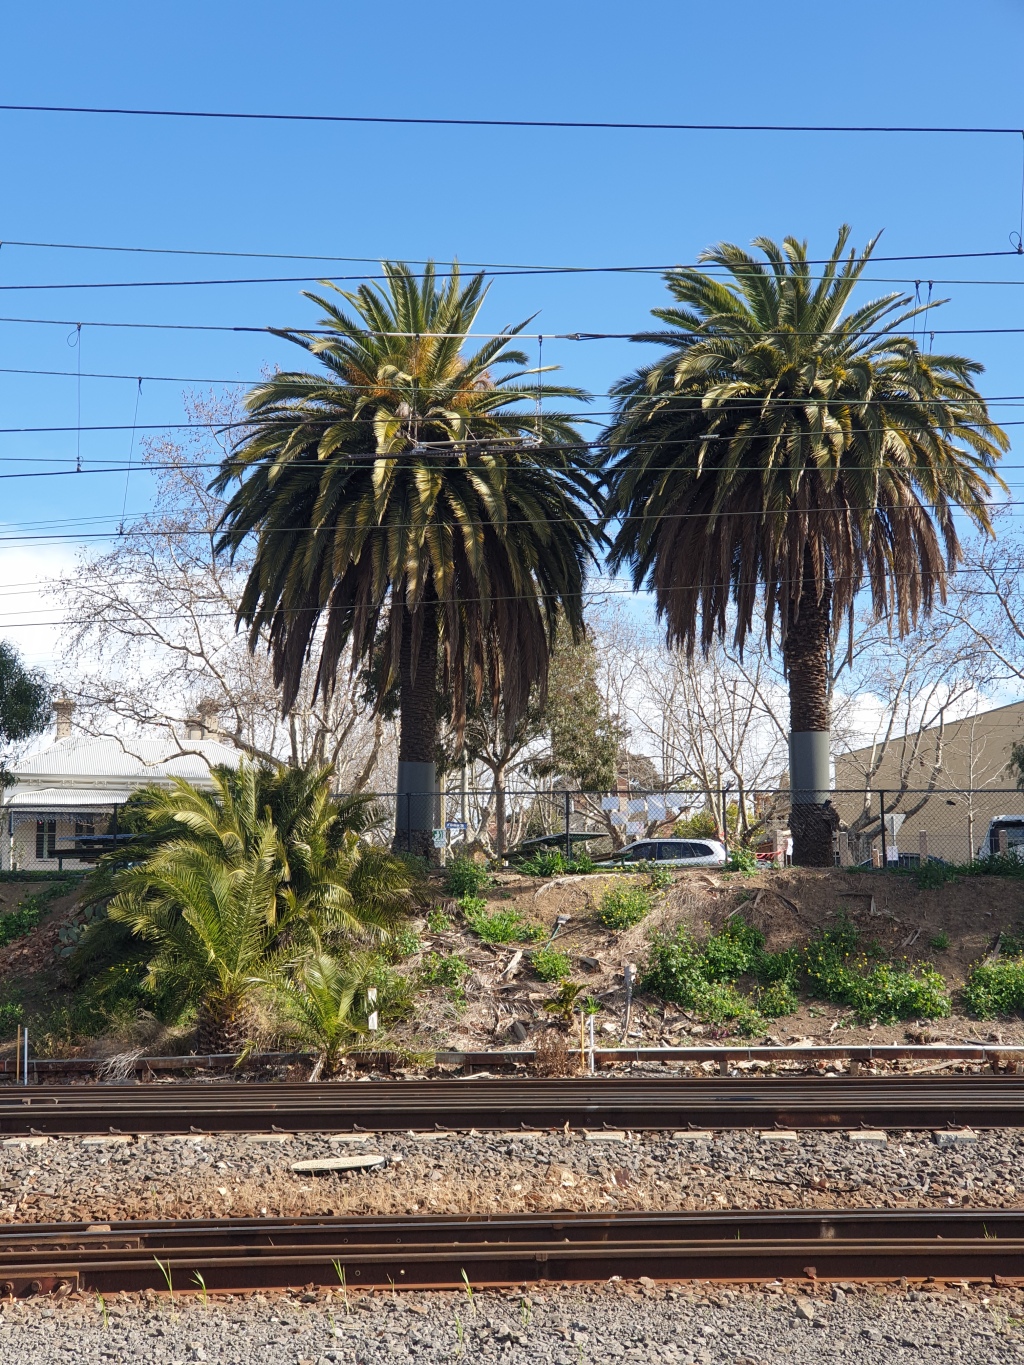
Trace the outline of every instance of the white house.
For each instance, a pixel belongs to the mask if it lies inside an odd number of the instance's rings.
[[[0,866],[5,870],[47,870],[65,865],[82,868],[104,846],[102,836],[116,836],[119,810],[133,793],[150,784],[169,786],[171,778],[180,777],[201,788],[211,788],[210,768],[220,765],[238,766],[240,751],[206,735],[206,727],[199,721],[186,721],[185,736],[180,741],[170,737],[124,741],[70,735],[71,703],[58,702],[56,742],[24,759],[11,770],[16,782],[1,798],[7,837],[0,840]]]

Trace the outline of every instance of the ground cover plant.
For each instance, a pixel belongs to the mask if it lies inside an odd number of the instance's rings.
[[[597,919],[603,927],[615,930],[624,930],[639,924],[650,912],[653,902],[651,894],[642,887],[633,885],[618,887],[610,887],[604,891],[598,904]]]
[[[481,897],[465,896],[458,902],[466,923],[484,942],[495,944],[526,943],[539,941],[546,935],[544,927],[527,921],[517,909],[500,909],[489,913],[487,900]]]
[[[535,950],[530,956],[530,966],[541,981],[550,982],[560,981],[571,976],[572,966],[570,955],[548,945]]]
[[[590,874],[598,871],[597,866],[584,850],[567,860],[562,849],[557,849],[538,851],[528,858],[520,860],[515,864],[516,870],[526,875],[542,877],[551,877],[566,874]]]
[[[767,953],[763,934],[736,914],[719,933],[699,938],[682,925],[671,934],[654,934],[641,986],[714,1024],[732,1022],[743,1032],[755,1031],[764,1018],[790,1015],[798,1008],[798,988],[802,983],[815,997],[850,1007],[859,1021],[891,1023],[904,1019],[935,1019],[950,1014],[950,997],[944,978],[929,964],[893,963],[881,960],[873,944],[863,944],[857,927],[841,914],[832,926],[817,933],[804,947]],[[735,985],[742,977],[752,977],[757,984],[748,996]],[[1024,965],[1022,969],[1022,997],[1024,1001]]]
[[[22,899],[17,909],[0,915],[0,947],[4,947],[16,939],[24,936],[37,926],[53,901],[73,891],[81,881],[80,875],[69,875],[54,881],[42,891],[32,893]]]
[[[963,998],[970,1012],[980,1018],[991,1018],[1024,1010],[1024,956],[1002,957],[993,963],[979,963],[971,970],[963,991]]]

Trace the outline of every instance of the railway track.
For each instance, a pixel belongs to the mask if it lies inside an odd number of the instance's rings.
[[[1024,1281],[1024,1214],[1018,1211],[883,1211],[718,1213],[454,1217],[257,1219],[173,1222],[120,1222],[107,1225],[57,1224],[0,1227],[0,1292],[13,1297],[47,1293],[139,1291],[233,1291],[331,1286],[359,1292],[374,1288],[438,1289],[602,1281],[612,1277],[725,1281],[910,1279]]]
[[[1024,1127],[1024,1076],[872,1076],[744,1078],[473,1079],[462,1080],[296,1084],[241,1084],[221,1082],[175,1084],[0,1087],[0,1133],[6,1136],[121,1133],[394,1131],[423,1129],[614,1128],[638,1130],[671,1130],[691,1128],[876,1128]]]

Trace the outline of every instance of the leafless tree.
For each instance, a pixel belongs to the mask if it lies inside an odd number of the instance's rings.
[[[188,403],[193,428],[182,443],[162,436],[145,444],[143,466],[156,483],[152,511],[123,528],[113,546],[98,553],[84,552],[74,573],[61,578],[53,591],[64,611],[66,626],[57,683],[76,704],[75,724],[89,733],[116,737],[129,749],[135,735],[162,733],[187,751],[182,722],[189,716],[202,717],[209,733],[252,756],[277,761],[334,763],[341,789],[362,790],[386,755],[391,727],[370,712],[359,677],[343,672],[331,702],[325,705],[303,695],[287,717],[282,717],[266,651],[258,644],[254,652],[235,626],[239,596],[249,567],[245,559],[229,563],[215,553],[216,529],[223,505],[206,486],[227,445],[216,428],[232,419],[235,411],[216,401],[195,398]]]

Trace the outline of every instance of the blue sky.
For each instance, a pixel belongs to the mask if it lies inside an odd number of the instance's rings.
[[[34,249],[9,244],[24,241],[544,264],[629,265],[688,261],[712,241],[794,233],[826,251],[840,222],[851,221],[858,243],[884,227],[881,254],[1006,250],[1021,221],[1022,138],[336,127],[0,113],[0,286],[320,273],[323,267],[296,263]],[[968,11],[948,0],[832,6],[796,0],[783,9],[740,0],[727,7],[655,0],[635,9],[601,0],[493,6],[395,2],[386,7],[180,0],[167,5],[54,3],[8,8],[0,60],[3,102],[412,115],[688,121],[1024,125],[1024,7],[1016,0],[979,0]],[[75,322],[155,322],[264,326],[314,321],[297,284],[0,291],[0,316],[63,319],[65,327],[0,323],[0,367],[76,371]],[[2,481],[0,576],[10,586],[72,558],[76,534],[113,532],[121,513],[125,476],[87,474]],[[273,338],[245,333],[110,329],[82,327],[81,370],[248,380],[292,350]],[[493,328],[540,311],[532,331],[631,331],[663,296],[657,276],[588,275],[496,280],[483,322]],[[1007,286],[935,283],[935,296],[952,296],[939,327],[1024,327],[1024,256],[877,267],[876,279],[1007,280]],[[0,473],[58,468],[17,459],[119,462],[128,454],[130,432],[0,435]],[[80,398],[75,377],[0,374],[0,427],[73,425]],[[544,360],[562,363],[565,378],[598,393],[641,356],[626,342],[546,343]],[[950,342],[986,363],[983,391],[997,396],[1024,392],[1024,334],[960,336]],[[132,423],[137,384],[129,380],[83,379],[80,418],[87,425]],[[182,420],[182,384],[144,382],[138,422],[152,426]],[[0,610],[0,629],[43,660],[48,637]],[[127,512],[144,510],[149,486],[134,478]],[[1012,452],[1006,474],[1020,484]]]

